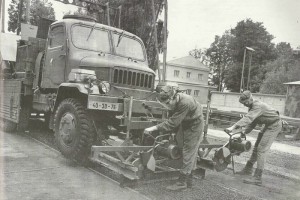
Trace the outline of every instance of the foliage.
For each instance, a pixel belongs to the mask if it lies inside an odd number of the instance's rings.
[[[266,29],[261,22],[253,22],[250,18],[237,23],[236,27],[230,30],[226,30],[222,36],[216,36],[214,41],[206,51],[206,57],[209,61],[209,65],[213,75],[212,80],[214,85],[217,86],[219,91],[222,91],[225,83],[225,87],[233,92],[239,92],[241,79],[245,47],[250,47],[254,49],[254,53],[247,50],[245,62],[244,75],[244,85],[246,85],[248,77],[248,73],[250,64],[250,55],[252,55],[251,62],[250,77],[249,84],[251,92],[255,92],[259,91],[260,86],[262,83],[268,70],[265,66],[267,62],[276,59],[280,51],[286,51],[287,47],[285,44],[280,44],[277,50],[275,50],[275,45],[271,42],[274,37],[266,31]],[[192,54],[195,58],[198,55],[194,53]]]
[[[48,0],[33,0],[31,1],[30,12],[30,23],[33,25],[38,25],[40,18],[47,18],[53,20],[55,20],[55,14],[54,10],[52,6],[52,3],[48,2]]]
[[[8,31],[15,32],[16,32],[18,28],[20,31],[20,23],[18,23],[19,19],[19,14],[21,13],[22,17],[20,22],[24,23],[25,21],[25,3],[26,2],[22,1],[22,8],[23,8],[21,12],[20,12],[19,7],[20,1],[18,0],[12,0],[10,4],[9,3],[8,12],[8,19],[9,17],[8,26]]]
[[[211,70],[213,71],[213,74],[212,81],[215,86],[217,86],[218,91],[222,91],[224,89],[223,86],[226,68],[231,64],[232,64],[232,58],[230,52],[230,50],[228,44],[230,44],[232,37],[228,31],[226,31],[221,37],[219,36],[215,36],[215,40],[214,41],[211,45],[209,49],[207,49],[206,54],[210,59],[209,65]]]
[[[251,64],[249,85],[249,89],[253,92],[259,91],[259,88],[265,78],[265,75],[267,71],[264,67],[267,62],[276,58],[276,53],[274,45],[271,41],[274,37],[269,33],[267,32],[265,28],[261,22],[254,22],[250,19],[246,19],[246,20],[238,22],[237,26],[233,29],[229,30],[232,36],[232,39],[229,44],[229,47],[233,62],[236,64],[227,67],[234,68],[230,71],[238,70],[235,74],[229,73],[225,76],[225,81],[227,88],[234,92],[239,92],[240,85],[242,73],[242,69],[244,56],[244,52],[246,47],[250,47],[254,49],[254,53],[248,50],[246,52],[244,74],[244,84],[248,83],[248,75],[250,63],[250,59],[251,59]],[[239,77],[235,76],[236,73],[239,74]],[[240,67],[236,67],[238,63]],[[252,58],[250,58],[252,53]]]
[[[8,31],[15,32],[17,31],[19,34],[21,23],[26,23],[25,14],[26,16],[25,10],[26,12],[26,5],[24,0],[20,0],[20,1],[16,0],[12,0],[10,6],[9,4],[8,13],[9,17],[8,26]],[[39,19],[42,17],[50,19],[55,20],[55,15],[54,10],[52,7],[52,3],[48,2],[48,0],[33,0],[31,1],[30,12],[30,23],[33,25],[38,25]],[[22,4],[22,8],[21,13],[19,8],[20,4]],[[21,15],[20,18],[20,23],[19,20],[19,15]]]
[[[289,43],[284,43],[284,42],[277,44],[276,49],[276,50],[278,57],[276,60],[268,62],[266,65],[266,68],[268,71],[266,78],[260,87],[260,93],[275,94],[286,94],[286,87],[283,83],[295,81],[299,81],[300,79],[299,77],[300,73],[300,58],[297,58],[292,52],[292,48],[291,48]]]
[[[196,48],[192,50],[189,53],[190,56],[192,56],[198,60],[205,65],[208,64],[209,58],[206,54],[207,54],[206,51],[207,53],[207,49],[198,49]]]

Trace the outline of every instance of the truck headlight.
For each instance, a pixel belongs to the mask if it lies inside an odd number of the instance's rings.
[[[108,82],[104,81],[102,81],[102,83],[101,81],[99,85],[100,93],[105,94],[107,94],[110,90],[110,84]]]
[[[72,69],[70,73],[69,74],[68,78],[69,82],[74,82],[87,83],[91,80],[96,80],[96,76],[95,71],[91,70],[81,69]]]

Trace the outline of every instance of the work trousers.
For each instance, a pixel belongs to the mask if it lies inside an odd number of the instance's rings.
[[[183,148],[182,152],[183,158],[183,164],[182,168],[180,172],[183,174],[188,175],[196,168],[196,162],[198,153],[198,149],[201,141],[202,140],[203,130],[204,121],[203,118],[200,118],[191,123],[186,122],[182,122],[183,142]]]
[[[259,132],[257,139],[254,146],[252,154],[249,160],[250,163],[255,164],[256,161],[257,163],[257,169],[259,169],[263,170],[264,168],[264,164],[266,159],[266,155],[270,148],[272,144],[281,130],[282,128],[282,122],[280,119],[279,121],[272,124],[268,126],[266,124],[262,131]]]

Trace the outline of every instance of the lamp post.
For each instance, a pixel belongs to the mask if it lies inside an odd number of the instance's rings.
[[[251,48],[247,47],[245,48],[250,51],[249,66],[248,74],[247,85],[247,90],[249,90],[250,76],[251,65],[252,57],[252,52],[256,51],[255,50]]]
[[[250,72],[251,64],[252,56],[252,52],[256,51],[255,50],[249,47],[245,47],[244,52],[243,62],[242,71],[240,86],[240,93],[242,92],[242,88],[243,90],[245,85],[244,82],[244,70],[245,64],[246,54],[247,50],[251,52],[250,54],[249,65],[248,79],[247,82],[247,91],[249,88]]]

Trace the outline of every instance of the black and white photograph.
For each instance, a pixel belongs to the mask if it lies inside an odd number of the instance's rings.
[[[296,200],[300,199],[300,0],[0,0],[0,200]]]

